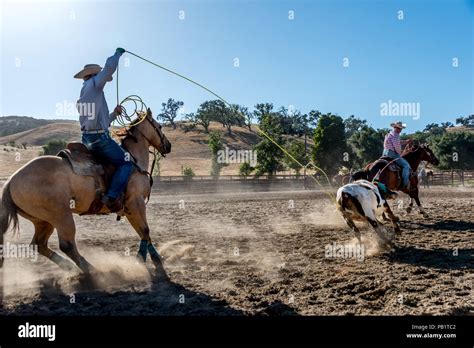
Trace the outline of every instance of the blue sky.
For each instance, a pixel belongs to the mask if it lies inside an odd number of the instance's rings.
[[[82,81],[71,78],[86,63],[104,63],[118,45],[177,71],[205,85],[231,102],[251,107],[260,102],[272,102],[277,108],[290,105],[304,113],[312,109],[335,113],[345,117],[354,114],[376,127],[385,127],[391,122],[399,119],[408,124],[410,130],[423,129],[427,123],[450,121],[474,113],[473,72],[474,1],[443,1],[307,1],[221,0],[197,1],[5,1],[1,1],[1,28],[0,115],[25,115],[43,118],[77,118],[71,111],[80,91]],[[195,111],[199,104],[214,97],[187,82],[125,54],[120,63],[120,98],[137,93],[157,114],[163,101],[170,97],[184,101],[186,113]],[[418,103],[421,116],[381,116],[381,104],[390,100],[396,103]],[[114,106],[116,98],[115,80],[106,86],[106,95],[110,109]],[[289,11],[294,11],[294,20],[289,20]],[[234,67],[234,58],[239,58],[239,67]],[[349,66],[343,67],[344,58],[348,58]],[[453,67],[453,58],[458,59],[458,67]],[[185,19],[179,19],[180,11],[184,11]],[[399,20],[399,11],[403,11],[403,20]]]

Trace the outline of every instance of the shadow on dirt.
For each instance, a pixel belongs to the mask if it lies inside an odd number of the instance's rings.
[[[79,283],[79,289],[73,294],[67,294],[61,289],[54,280],[42,281],[38,294],[30,302],[19,304],[15,308],[5,309],[0,307],[0,315],[48,315],[80,316],[84,315],[113,316],[138,316],[173,315],[200,316],[204,315],[215,316],[241,316],[251,314],[240,310],[232,308],[225,300],[218,299],[211,296],[188,289],[171,281],[153,279],[150,287],[146,290],[132,290],[110,292],[102,289],[93,290],[91,279],[81,279]],[[273,302],[257,313],[261,315],[297,315],[294,309],[282,303]]]
[[[474,249],[470,248],[466,249],[457,249],[457,256],[453,249],[445,249],[441,248],[431,249],[420,249],[413,246],[397,246],[393,252],[387,255],[387,258],[392,262],[408,264],[440,269],[474,269]]]
[[[441,220],[431,223],[417,222],[412,224],[428,229],[440,230],[451,231],[465,231],[469,230],[474,231],[474,222],[469,221],[453,220]]]

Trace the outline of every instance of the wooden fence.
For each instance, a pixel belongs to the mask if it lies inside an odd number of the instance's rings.
[[[228,175],[222,175],[217,178],[210,176],[197,175],[193,177],[181,176],[164,176],[154,177],[155,181],[166,185],[166,183],[173,183],[177,184],[182,183],[194,184],[198,185],[201,183],[225,185],[226,183],[230,184],[234,184],[269,185],[293,184],[293,186],[310,189],[329,185],[325,177],[321,175],[314,177],[299,175],[278,174],[273,176],[263,175],[258,177],[252,176]],[[462,186],[474,186],[474,171],[447,171],[442,171],[434,172],[432,176],[427,177],[427,185]],[[331,186],[338,186],[331,179]],[[420,187],[423,183],[420,179]]]

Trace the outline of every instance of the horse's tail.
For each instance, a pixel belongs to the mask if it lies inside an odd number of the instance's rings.
[[[12,198],[10,188],[10,181],[7,181],[4,186],[0,203],[0,241],[3,246],[3,237],[11,225],[13,231],[18,231],[18,208],[15,204]]]
[[[0,269],[3,267],[4,259],[4,235],[7,231],[11,224],[14,231],[18,231],[18,208],[15,204],[12,198],[10,188],[10,181],[7,181],[4,186],[2,192],[0,203],[0,244],[1,248],[0,255]],[[4,299],[4,272],[0,271],[0,308],[3,307]]]

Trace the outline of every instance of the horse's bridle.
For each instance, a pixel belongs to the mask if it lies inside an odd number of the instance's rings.
[[[160,139],[162,147],[164,147],[164,136],[162,132],[161,131],[161,126],[160,124],[160,128],[157,128],[153,122],[147,117],[149,116],[144,116],[146,119],[151,125],[156,132]],[[141,131],[139,130],[137,126],[134,126],[131,131],[136,130],[151,144],[151,140]],[[160,152],[161,156],[166,157],[166,154],[160,150],[157,150]]]
[[[137,163],[136,164],[136,159],[132,156],[135,165],[140,173],[149,176],[150,189],[153,185],[153,171],[157,160],[156,149],[153,152],[149,150],[149,153],[153,154],[154,158],[151,167],[150,172],[139,167]],[[130,136],[135,143],[138,141],[135,135],[131,133],[136,129],[151,145],[151,141],[139,128],[138,130],[137,124],[131,128],[133,131],[127,130],[126,133],[129,137]],[[160,131],[161,127],[157,128],[153,122],[149,119],[147,115],[143,117],[145,117],[155,130],[159,137],[161,142],[162,147],[164,147],[164,134]],[[165,153],[159,150],[161,156],[166,157]],[[151,189],[147,198],[146,203],[148,203],[150,197]],[[123,145],[123,139],[122,142]]]
[[[429,151],[428,152],[426,144],[422,144],[420,145],[418,144],[413,147],[415,148],[409,149],[410,150],[406,153],[416,152],[419,148],[420,149],[424,150],[427,155],[428,159],[423,161],[427,161],[430,164],[434,164],[435,160],[434,154],[432,154],[431,150]]]

